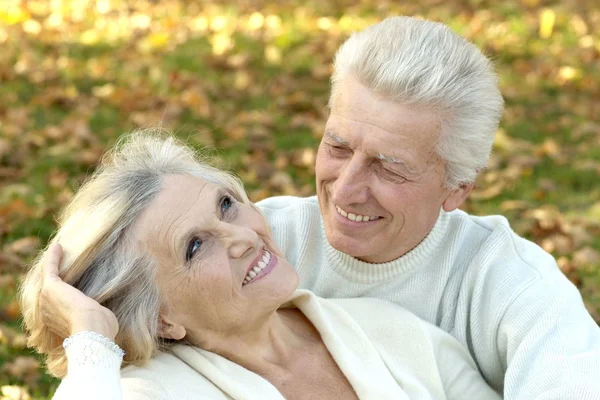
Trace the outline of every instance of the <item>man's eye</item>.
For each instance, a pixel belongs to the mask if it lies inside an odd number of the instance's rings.
[[[190,242],[188,246],[188,248],[186,252],[186,261],[190,261],[198,249],[200,249],[202,242],[203,241],[198,238],[193,238]]]
[[[350,149],[345,147],[335,146],[330,145],[329,148],[329,152],[334,156],[339,157],[347,155],[350,153]]]
[[[383,173],[386,178],[386,179],[397,182],[402,182],[406,181],[406,178],[405,178],[397,172],[388,170],[387,169],[383,169]]]

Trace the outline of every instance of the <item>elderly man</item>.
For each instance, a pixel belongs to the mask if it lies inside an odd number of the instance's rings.
[[[258,203],[273,225],[275,238],[301,276],[300,286],[327,298],[374,297],[392,301],[452,334],[470,350],[487,382],[508,399],[600,399],[600,330],[587,312],[578,291],[561,273],[552,257],[534,244],[516,235],[502,216],[475,217],[457,209],[471,192],[478,172],[486,166],[503,106],[492,66],[479,50],[442,24],[402,17],[390,18],[350,37],[336,54],[330,102],[331,111],[318,152],[316,164],[317,196],[312,198],[274,197]]]

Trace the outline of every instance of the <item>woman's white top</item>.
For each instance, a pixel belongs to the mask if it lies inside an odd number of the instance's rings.
[[[404,309],[385,301],[365,298],[345,299],[322,299],[305,290],[298,290],[286,307],[298,307],[320,332],[322,340],[360,399],[433,400],[456,399],[498,400],[502,398],[485,383],[468,352],[456,339],[438,328],[423,321]],[[264,378],[217,354],[190,346],[176,345],[168,352],[158,353],[145,367],[127,366],[119,372],[121,357],[107,345],[84,335],[74,339],[66,350],[68,359],[68,375],[62,382],[53,399],[171,399],[175,400],[198,399],[232,399],[247,400],[284,399],[280,392]]]

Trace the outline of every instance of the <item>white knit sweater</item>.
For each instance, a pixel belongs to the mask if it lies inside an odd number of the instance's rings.
[[[286,196],[270,198],[258,203],[272,225],[275,239],[291,264],[296,266],[300,276],[300,286],[326,298],[374,297],[394,302],[448,332],[467,347],[488,383],[510,400],[600,400],[600,330],[586,310],[578,290],[564,276],[558,268],[553,257],[533,243],[518,236],[511,230],[506,219],[500,216],[474,217],[459,210],[449,213],[441,212],[437,223],[421,244],[397,260],[381,264],[364,263],[332,248],[326,239],[316,197],[300,198]]]
[[[320,333],[323,342],[361,400],[500,400],[500,396],[485,383],[466,349],[445,332],[421,320],[412,314],[390,303],[375,299],[322,299],[305,290],[298,290],[287,306],[299,308]],[[120,356],[115,355],[105,344],[80,336],[74,338],[66,353],[69,361],[68,376],[61,384],[54,400],[94,399],[161,400],[185,400],[189,399],[284,400],[280,392],[264,378],[214,353],[189,346],[177,345],[169,353],[159,353],[144,367],[129,366],[123,369],[119,378]]]

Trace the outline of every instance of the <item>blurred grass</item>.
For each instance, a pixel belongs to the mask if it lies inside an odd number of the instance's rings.
[[[37,249],[46,243],[54,228],[54,214],[64,206],[103,152],[121,133],[140,127],[159,125],[173,129],[192,144],[209,149],[222,165],[234,170],[244,179],[253,200],[279,194],[310,195],[314,193],[314,155],[327,115],[328,81],[333,53],[349,33],[392,15],[416,15],[443,22],[476,43],[496,62],[506,103],[506,111],[488,170],[481,175],[476,191],[464,208],[473,214],[505,214],[517,232],[533,240],[557,257],[561,269],[579,288],[593,317],[600,321],[600,126],[596,118],[600,113],[600,13],[593,1],[423,1],[416,3],[364,0],[266,2],[247,0],[234,4],[175,0],[126,2],[122,0],[73,1],[30,1],[4,0],[0,5],[0,241],[0,277],[19,277]],[[35,399],[49,398],[57,382],[42,374],[31,377],[31,371],[8,372],[19,356],[31,357],[18,332],[10,330],[12,337],[0,336],[0,385],[23,385]],[[0,289],[0,327],[19,329],[14,284],[4,279]]]

